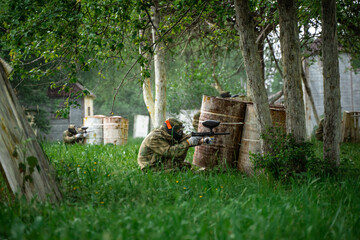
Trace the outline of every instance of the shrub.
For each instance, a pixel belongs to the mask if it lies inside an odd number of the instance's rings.
[[[313,144],[309,142],[297,142],[291,134],[286,134],[280,127],[274,127],[267,130],[265,134],[261,135],[261,138],[271,143],[269,151],[263,154],[259,153],[250,153],[250,158],[254,165],[255,171],[260,170],[264,171],[268,175],[277,180],[286,181],[295,176],[298,176],[302,173],[308,172],[316,175],[320,174],[327,169],[324,162],[319,158],[315,156]]]

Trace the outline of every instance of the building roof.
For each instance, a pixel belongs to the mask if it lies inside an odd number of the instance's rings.
[[[75,84],[70,84],[69,89],[69,91],[62,90],[62,86],[54,88],[49,87],[48,90],[47,95],[51,98],[61,98],[68,97],[73,93],[74,93],[85,90],[89,92],[89,95],[86,95],[89,97],[96,98],[95,94],[94,94],[89,90],[79,83],[73,83]]]

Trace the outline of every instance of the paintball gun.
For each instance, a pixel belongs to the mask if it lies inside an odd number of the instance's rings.
[[[213,132],[213,128],[217,127],[220,123],[219,121],[213,120],[207,120],[201,123],[205,127],[210,129],[210,131],[208,132],[193,132],[192,131],[191,136],[206,137],[206,141],[211,141],[208,137],[212,138],[213,137],[219,135],[230,135],[230,133],[228,132]]]
[[[87,131],[88,127],[82,126],[81,129],[76,135],[77,138],[86,138],[88,135]]]

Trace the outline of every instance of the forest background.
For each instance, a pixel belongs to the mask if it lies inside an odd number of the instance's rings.
[[[115,29],[122,25],[125,31],[96,35],[99,30],[110,26],[110,19],[107,14],[112,15],[118,12],[114,9],[109,9],[106,5],[112,6],[110,1],[100,4],[90,1],[60,1],[56,4],[39,1],[4,1],[1,9],[2,35],[2,55],[15,69],[11,82],[21,102],[30,111],[38,111],[36,121],[42,130],[47,130],[46,123],[43,118],[45,113],[38,109],[40,103],[48,103],[47,90],[49,86],[65,86],[70,83],[79,82],[96,95],[94,113],[108,115],[112,112],[127,118],[132,122],[134,114],[148,114],[142,95],[142,86],[143,78],[140,71],[140,65],[148,64],[150,68],[149,74],[154,78],[154,73],[151,59],[144,59],[130,72],[114,101],[114,96],[117,88],[131,66],[139,57],[139,29],[145,28],[144,22],[131,23],[134,14],[136,19],[143,11],[139,8],[150,6],[140,2],[112,2],[120,12],[122,5],[137,6],[135,13],[127,12],[128,16],[126,23],[118,22],[111,27]],[[182,37],[176,38],[176,34],[184,31],[184,27],[179,25],[166,40],[168,44],[166,56],[167,94],[167,112],[178,113],[180,109],[199,109],[201,105],[202,95],[218,95],[217,91],[212,86],[215,78],[220,79],[223,88],[235,93],[244,94],[245,84],[245,74],[242,64],[236,34],[231,38],[221,37],[222,31],[217,28],[211,29],[185,32]],[[85,32],[75,32],[70,23],[77,23],[89,21],[88,16],[99,14],[93,22],[79,30],[96,32],[85,37],[81,36]],[[182,1],[175,1],[172,5],[173,11],[177,10],[181,13],[186,6],[182,6]],[[89,9],[95,11],[86,16],[81,14]],[[85,40],[88,45],[80,46]],[[183,21],[191,21],[191,16]],[[209,8],[206,15],[213,11]],[[59,106],[52,106],[55,111]],[[180,17],[175,14],[174,18]],[[69,36],[66,31],[73,35]]]

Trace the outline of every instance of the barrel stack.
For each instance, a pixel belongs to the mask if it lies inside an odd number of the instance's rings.
[[[258,129],[258,124],[254,107],[252,102],[231,98],[223,98],[219,97],[203,96],[202,106],[200,112],[198,132],[208,132],[209,130],[200,123],[209,120],[215,120],[221,122],[219,126],[213,129],[214,132],[229,132],[231,135],[225,135],[215,136],[213,144],[207,145],[196,146],[192,163],[200,167],[211,168],[217,167],[223,169],[234,168],[251,175],[253,167],[250,159],[249,152],[255,153],[260,151],[260,135]],[[279,105],[270,105],[270,112],[273,124],[282,127],[285,131],[286,115],[284,107]]]
[[[84,118],[83,122],[84,126],[88,127],[87,131],[88,131],[87,143],[91,144],[95,144],[99,145],[102,144],[125,145],[128,139],[128,119],[120,116],[113,116],[97,115],[89,116]]]

